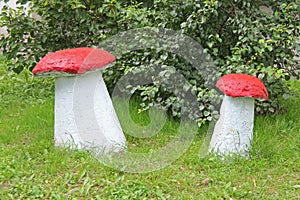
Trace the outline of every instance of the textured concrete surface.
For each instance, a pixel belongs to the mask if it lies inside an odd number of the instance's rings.
[[[235,98],[225,95],[222,103],[220,113],[220,117],[215,126],[212,138],[210,143],[209,150],[217,154],[222,155],[239,154],[247,157],[248,152],[251,147],[251,143],[253,136],[254,109],[254,99],[249,97],[241,97]]]
[[[36,75],[42,76],[46,73],[57,72],[59,76],[72,76],[75,74],[83,74],[88,71],[95,70],[107,67],[107,65],[112,63],[117,59],[113,55],[106,51],[96,48],[83,47],[79,48],[73,48],[61,50],[48,54],[40,60],[33,70],[33,74]]]
[[[268,99],[268,92],[264,84],[261,80],[254,76],[246,74],[228,74],[223,76],[217,81],[216,86],[220,91],[222,91],[225,95],[233,97],[249,97],[260,98],[266,100]]]
[[[72,77],[62,77],[56,79],[55,92],[55,144],[58,146],[71,146],[72,148],[85,149],[93,149],[96,151],[118,151],[125,147],[126,140],[123,133],[108,92],[100,72],[92,72],[85,74]]]

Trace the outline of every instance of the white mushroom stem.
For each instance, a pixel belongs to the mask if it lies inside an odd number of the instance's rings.
[[[124,147],[125,147],[125,139],[121,127],[105,84],[99,71],[95,71],[80,75],[56,78],[55,89],[55,142],[56,146],[70,146],[71,148],[86,149],[97,147],[97,151],[101,150],[105,152],[112,151],[118,151]]]
[[[244,156],[248,156],[248,153],[251,147],[251,143],[253,136],[254,109],[254,98],[248,97],[235,97],[235,98],[225,95],[222,103],[220,113],[220,117],[215,126],[209,148],[210,151],[215,153],[219,155],[225,155],[238,154]]]

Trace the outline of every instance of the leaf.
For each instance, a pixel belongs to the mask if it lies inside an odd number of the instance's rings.
[[[207,185],[211,180],[210,178],[205,178],[205,179],[201,181],[202,186],[203,185]]]
[[[294,185],[293,187],[296,189],[300,189],[300,185]]]

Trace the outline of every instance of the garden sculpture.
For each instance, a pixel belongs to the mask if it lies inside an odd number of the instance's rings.
[[[125,147],[126,140],[123,133],[108,92],[100,71],[115,61],[115,57],[106,51],[94,48],[74,48],[59,51],[48,54],[37,64],[33,70],[34,75],[42,77],[56,77],[55,82],[55,124],[54,137],[56,146],[68,146],[72,148],[83,149],[90,149],[95,147],[99,150],[106,152],[111,151],[119,151]]]
[[[260,79],[246,74],[229,74],[220,78],[216,83],[216,87],[225,94],[220,111],[220,117],[216,123],[210,143],[209,150],[219,155],[228,155],[237,154],[248,157],[251,147],[251,143],[253,136],[254,110],[254,98],[259,98],[264,100],[268,100],[268,93],[266,88]]]

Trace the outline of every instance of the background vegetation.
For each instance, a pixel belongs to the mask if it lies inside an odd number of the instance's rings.
[[[33,6],[29,13],[36,13],[41,19],[28,18],[22,11],[22,7],[17,10],[3,8],[0,19],[0,26],[7,26],[9,35],[8,37],[1,36],[0,46],[3,50],[4,55],[13,62],[9,67],[16,72],[20,72],[25,69],[29,70],[47,53],[62,49],[83,46],[97,46],[102,41],[120,32],[138,28],[150,27],[165,28],[177,31],[189,36],[199,43],[215,62],[219,74],[236,73],[245,73],[254,75],[263,80],[267,87],[270,94],[270,100],[266,102],[257,102],[256,111],[260,113],[272,113],[284,111],[279,103],[280,99],[288,94],[288,87],[285,81],[291,78],[299,78],[299,64],[295,60],[297,46],[296,42],[299,38],[300,27],[299,10],[299,0],[293,1],[252,1],[248,0],[196,1],[192,0],[174,1],[156,0],[152,1],[116,0],[91,1],[83,0],[31,0]],[[105,72],[105,78],[108,86],[112,89],[117,80],[129,71],[137,73],[142,70],[150,70],[148,65],[166,66],[158,76],[163,79],[172,75],[172,69],[175,69],[187,79],[190,84],[185,90],[192,91],[198,98],[198,112],[192,116],[200,123],[212,119],[216,101],[219,97],[213,90],[208,88],[200,72],[193,68],[189,62],[169,52],[157,49],[145,49],[128,53],[119,58],[116,65]],[[167,91],[159,84],[149,84],[145,86],[133,85],[130,90],[143,97],[142,110],[146,110],[150,107],[158,105],[170,111],[173,116],[180,117],[180,109],[183,105],[183,99]],[[20,3],[26,3],[26,0],[19,0]],[[137,76],[133,78],[141,78]]]

